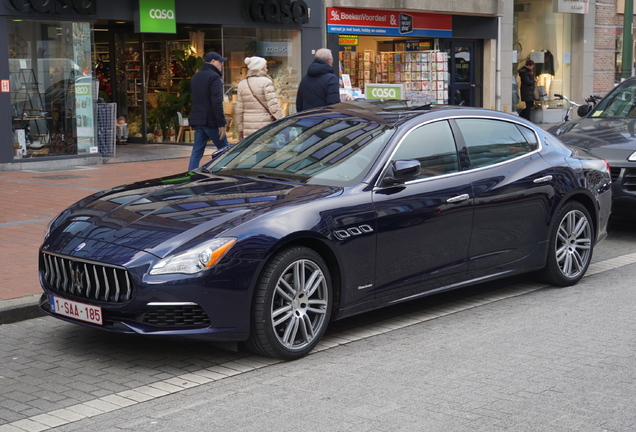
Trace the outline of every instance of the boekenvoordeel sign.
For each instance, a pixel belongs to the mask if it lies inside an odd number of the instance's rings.
[[[398,11],[390,10],[358,9],[351,8],[327,7],[327,33],[374,35],[399,36],[434,37],[452,37],[452,15],[420,13],[402,13]]]
[[[5,0],[6,4],[18,12],[27,13],[33,12],[52,13],[56,14],[77,13],[84,15],[91,15],[96,14],[96,0]]]
[[[309,8],[304,0],[245,0],[243,3],[243,12],[247,19],[257,22],[263,22],[277,24],[307,24],[309,20]]]
[[[139,18],[136,23],[137,28],[136,31],[142,33],[176,33],[176,25],[175,0],[139,0]]]

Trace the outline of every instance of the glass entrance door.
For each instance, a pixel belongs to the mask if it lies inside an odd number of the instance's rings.
[[[449,103],[455,105],[471,106],[478,107],[482,106],[482,78],[480,55],[478,52],[479,45],[477,41],[448,41],[447,47],[447,51],[449,55],[449,70],[450,74],[449,87]]]

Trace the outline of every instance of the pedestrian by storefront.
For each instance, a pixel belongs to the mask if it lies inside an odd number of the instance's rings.
[[[247,75],[245,79],[239,82],[237,96],[237,103],[235,112],[239,138],[242,139],[250,134],[274,121],[284,117],[284,114],[280,108],[273,80],[268,74],[267,62],[263,57],[253,56],[245,59],[244,61],[248,69]]]
[[[233,140],[239,138],[232,112],[236,102],[236,85],[247,75],[244,58],[257,55],[266,58],[282,110],[286,115],[295,112],[295,97],[302,70],[313,60],[313,50],[320,45],[324,17],[318,0],[290,0],[278,11],[265,11],[263,0],[229,3],[220,8],[215,4],[190,0],[118,0],[83,2],[65,2],[53,0],[45,5],[34,0],[8,0],[0,4],[0,79],[3,87],[0,96],[0,112],[11,113],[0,118],[4,132],[0,134],[0,164],[3,170],[26,169],[37,164],[48,165],[57,160],[82,159],[74,164],[102,163],[98,144],[97,103],[117,103],[116,118],[123,116],[128,128],[127,143],[152,143],[175,142],[179,125],[177,113],[189,118],[192,102],[190,80],[201,65],[204,52],[214,51],[229,59],[223,66],[223,97],[228,137]],[[185,133],[184,140],[194,142],[194,135]]]

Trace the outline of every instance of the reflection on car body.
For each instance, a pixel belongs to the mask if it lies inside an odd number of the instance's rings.
[[[605,237],[611,199],[608,165],[581,150],[567,147],[536,126],[507,114],[480,109],[437,106],[413,107],[406,101],[345,103],[289,116],[267,126],[231,148],[218,151],[202,169],[101,191],[76,203],[52,221],[40,251],[41,310],[60,319],[116,332],[242,342],[256,353],[283,359],[303,357],[316,346],[330,321],[424,295],[523,272],[536,271],[552,284],[566,286],[578,282],[589,266],[594,245]],[[100,322],[56,310],[56,301],[101,318]]]

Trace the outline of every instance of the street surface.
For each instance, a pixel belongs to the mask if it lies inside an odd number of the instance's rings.
[[[482,431],[634,432],[636,428],[636,293],[633,282],[636,270],[636,228],[627,220],[612,224],[610,236],[597,247],[589,273],[577,286],[559,289],[540,284],[529,276],[517,277],[419,300],[333,323],[318,350],[296,362],[282,362],[255,356],[244,350],[234,353],[202,343],[129,337],[88,329],[45,317],[0,326],[0,432],[31,431],[286,431]]]

